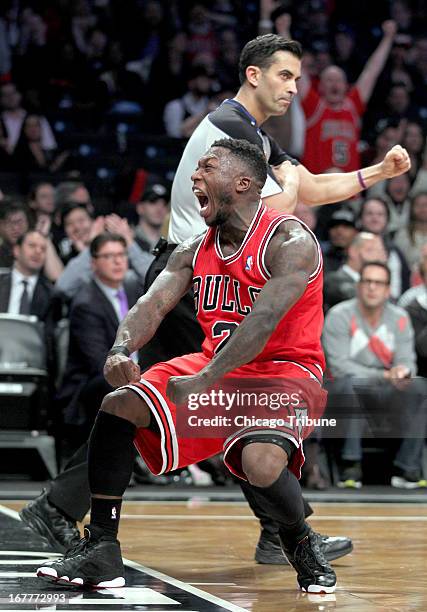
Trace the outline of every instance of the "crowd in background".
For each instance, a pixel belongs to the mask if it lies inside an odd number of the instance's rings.
[[[380,161],[388,149],[398,142],[408,150],[412,163],[411,172],[376,185],[353,200],[312,210],[299,204],[295,213],[314,230],[321,242],[325,266],[325,313],[341,302],[355,298],[365,262],[384,261],[391,271],[389,301],[407,308],[416,334],[411,336],[410,370],[426,377],[427,335],[427,34],[427,11],[422,0],[386,0],[375,2],[342,3],[332,0],[281,1],[221,0],[206,2],[187,2],[151,0],[120,3],[115,0],[33,1],[5,0],[0,9],[0,259],[3,288],[0,311],[36,315],[51,329],[65,316],[71,319],[69,358],[53,392],[70,426],[89,420],[85,406],[94,406],[105,389],[92,383],[81,397],[82,383],[74,366],[81,359],[98,366],[91,373],[91,382],[100,375],[102,359],[94,359],[94,347],[79,356],[79,337],[87,339],[93,320],[81,300],[86,281],[116,283],[118,290],[131,280],[143,290],[145,274],[153,258],[152,251],[161,236],[166,235],[170,184],[183,144],[206,115],[238,90],[237,62],[241,48],[252,36],[272,31],[301,41],[305,51],[299,95],[285,117],[271,119],[265,126],[286,150],[300,159],[311,172],[348,171]],[[116,294],[109,297],[119,321],[130,304]],[[143,156],[131,146],[132,137],[144,152]],[[55,354],[51,354],[51,368],[57,368]]]

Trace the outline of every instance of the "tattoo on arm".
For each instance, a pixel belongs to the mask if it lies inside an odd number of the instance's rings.
[[[204,236],[200,235],[187,240],[177,247],[170,256],[166,268],[162,271],[146,293],[137,302],[120,324],[114,346],[125,346],[131,353],[142,347],[152,338],[165,315],[176,306],[179,301],[191,287],[193,275],[193,269],[192,265],[195,252]]]

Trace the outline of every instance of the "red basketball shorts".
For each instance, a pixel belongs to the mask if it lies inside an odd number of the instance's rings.
[[[238,477],[245,479],[241,464],[242,441],[248,436],[272,434],[285,437],[296,446],[288,467],[299,479],[304,461],[302,442],[312,431],[313,427],[302,427],[296,423],[290,426],[271,428],[267,426],[249,425],[236,429],[229,435],[225,434],[219,437],[197,437],[197,433],[191,437],[180,436],[176,427],[180,409],[167,398],[166,389],[169,378],[173,376],[186,376],[196,374],[210,362],[209,358],[202,353],[194,353],[157,364],[145,372],[138,383],[131,383],[123,387],[132,390],[147,404],[155,421],[156,428],[139,428],[134,442],[137,449],[151,471],[158,475],[199,462],[224,451],[224,461],[230,471]],[[313,375],[304,366],[291,362],[269,361],[271,362],[255,362],[242,366],[226,376],[224,380],[233,379],[279,379],[294,386],[304,387],[306,416],[319,416],[323,411],[327,395]]]

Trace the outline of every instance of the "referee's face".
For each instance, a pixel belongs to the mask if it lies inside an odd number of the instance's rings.
[[[255,87],[253,90],[256,102],[266,119],[271,116],[283,115],[288,109],[294,97],[297,93],[297,83],[301,75],[301,61],[291,53],[283,51],[278,51],[273,56],[273,62],[268,68],[263,70],[258,67],[254,82]]]

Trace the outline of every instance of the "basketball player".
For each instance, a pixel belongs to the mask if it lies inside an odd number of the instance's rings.
[[[226,101],[202,121],[187,143],[173,182],[171,198],[171,212],[168,244],[153,263],[147,274],[147,289],[165,266],[176,245],[207,229],[204,220],[198,213],[200,205],[192,192],[190,177],[198,160],[216,139],[227,137],[247,140],[263,150],[268,161],[268,176],[262,191],[263,203],[280,211],[293,213],[297,191],[297,200],[313,206],[345,200],[381,180],[406,172],[410,165],[406,151],[399,146],[393,147],[381,163],[357,172],[315,175],[284,152],[276,142],[262,130],[261,126],[269,117],[285,114],[297,92],[297,83],[301,74],[301,47],[299,43],[273,34],[268,34],[249,41],[241,52],[239,63],[240,88],[235,98]],[[141,365],[145,368],[185,353],[199,352],[204,336],[194,314],[193,298],[190,294],[185,296],[165,318],[151,342],[143,349]],[[261,521],[262,528],[255,555],[257,562],[279,564],[287,563],[277,539],[278,525],[267,515],[263,502],[259,500],[255,489],[250,490],[242,480],[242,489],[254,513]],[[352,544],[350,538],[321,536],[320,546],[328,560],[333,560],[351,552]],[[282,162],[289,161],[296,166],[300,183],[294,184],[284,180]],[[312,513],[310,506],[305,502],[306,517]]]
[[[332,593],[335,589],[336,576],[319,547],[319,538],[306,523],[301,492],[297,478],[303,461],[301,433],[296,427],[245,427],[227,438],[186,438],[177,434],[177,406],[184,404],[190,394],[201,393],[225,377],[272,379],[294,382],[294,389],[302,389],[307,382],[316,387],[318,397],[322,396],[321,381],[324,362],[320,339],[323,322],[322,305],[322,258],[320,248],[312,232],[296,217],[271,210],[259,200],[267,175],[267,165],[261,149],[243,140],[223,139],[215,142],[199,162],[192,176],[193,190],[199,201],[200,213],[209,230],[179,246],[171,256],[165,269],[121,324],[104,369],[107,382],[118,389],[105,397],[89,440],[89,480],[92,497],[91,521],[81,542],[62,559],[39,567],[37,575],[47,580],[73,586],[119,587],[124,585],[124,571],[117,537],[122,496],[128,484],[134,460],[133,442],[153,472],[160,474],[224,451],[226,466],[255,490],[278,525],[278,532],[286,556],[297,572],[298,583],[303,591]],[[173,308],[193,284],[198,320],[206,337],[201,353],[182,356],[154,366],[141,376],[139,367],[128,357],[151,339],[164,315]],[[285,167],[290,182],[298,182],[297,172],[289,162]],[[310,417],[309,393],[304,396]]]

